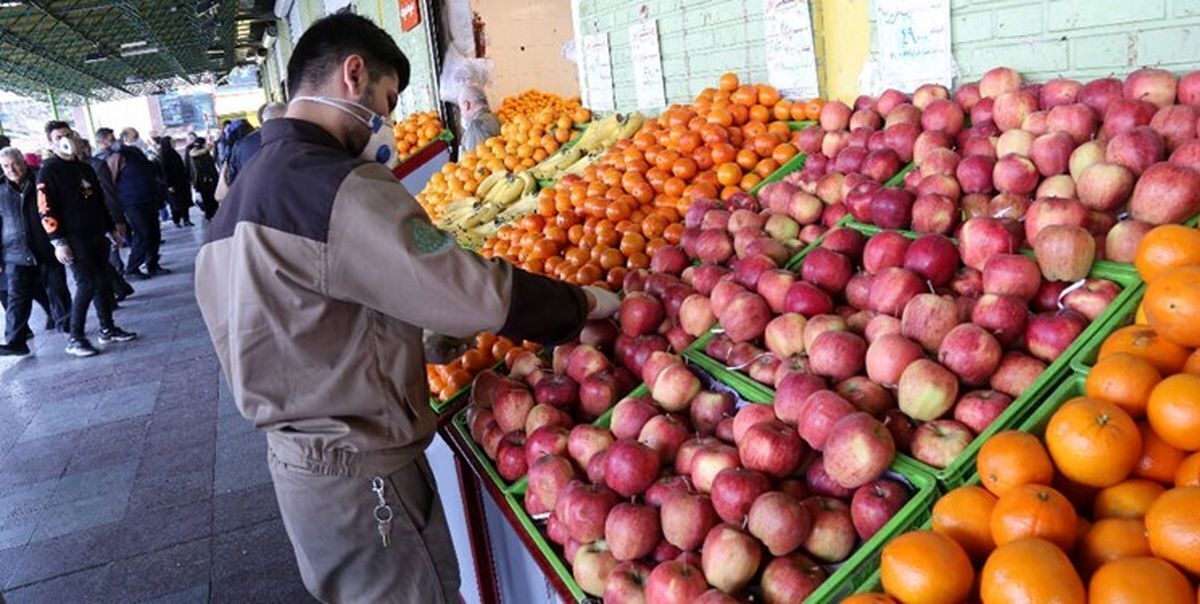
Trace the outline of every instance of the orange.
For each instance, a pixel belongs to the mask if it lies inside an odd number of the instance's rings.
[[[1193,486],[1200,486],[1200,453],[1193,453],[1184,459],[1177,469],[1174,479],[1174,486],[1178,487]]]
[[[991,604],[1067,603],[1082,604],[1085,600],[1084,585],[1065,553],[1053,544],[1043,539],[1025,538],[1001,546],[989,556],[981,571],[980,594],[982,601]]]
[[[1155,480],[1164,484],[1172,484],[1177,470],[1185,456],[1183,451],[1163,441],[1146,422],[1138,423],[1143,443],[1143,453],[1134,472],[1134,476]]]
[[[1091,578],[1088,587],[1090,602],[1112,604],[1137,604],[1147,602],[1158,604],[1192,604],[1194,595],[1188,580],[1180,571],[1167,562],[1151,557],[1129,557],[1107,563],[1100,567]]]
[[[1108,518],[1097,521],[1084,536],[1080,542],[1077,557],[1081,569],[1085,575],[1089,575],[1103,564],[1117,559],[1150,555],[1149,544],[1145,535],[1145,528],[1141,518]]]
[[[1182,487],[1168,490],[1153,503],[1145,517],[1145,521],[1150,547],[1155,556],[1172,562],[1193,574],[1200,574],[1200,487]]]
[[[991,516],[996,503],[996,496],[979,486],[964,486],[951,491],[939,499],[932,510],[932,526],[933,530],[954,540],[965,550],[972,559],[983,560],[996,546],[991,534]]]
[[[1193,348],[1200,346],[1200,266],[1188,266],[1173,269],[1161,275],[1147,286],[1144,299],[1147,323],[1164,337],[1180,345]]]
[[[883,588],[890,595],[903,602],[962,602],[967,598],[973,587],[975,573],[969,558],[961,546],[948,537],[932,531],[912,531],[896,537],[884,547],[880,560],[880,571]]]
[[[1200,376],[1189,374],[1178,374],[1164,379],[1152,392],[1147,408],[1147,418],[1154,430],[1166,443],[1186,451],[1200,451]]]
[[[1156,482],[1144,479],[1130,479],[1099,491],[1093,502],[1093,516],[1096,520],[1107,518],[1141,518],[1153,503],[1166,489]]]
[[[814,99],[805,104],[804,110],[806,119],[809,120],[818,120],[821,112],[825,104],[825,100],[817,98],[819,99]]]
[[[728,72],[721,75],[718,82],[718,89],[725,92],[733,92],[741,85],[738,76],[734,73]]]
[[[840,604],[897,604],[897,600],[886,594],[882,593],[864,593],[856,594],[842,600]]]
[[[1085,384],[1085,394],[1090,397],[1104,400],[1116,404],[1136,419],[1144,416],[1146,403],[1154,387],[1162,378],[1158,371],[1149,361],[1125,352],[1118,352],[1109,355],[1096,362],[1087,376]]]
[[[1054,467],[1047,452],[1038,438],[1028,433],[1013,431],[1005,431],[996,434],[985,441],[978,454],[977,468],[983,487],[999,497],[1012,488],[1024,484],[1050,484],[1054,476]]]
[[[1067,479],[1087,486],[1106,487],[1124,480],[1133,470],[1141,456],[1142,448],[1141,436],[1132,418],[1118,406],[1098,399],[1078,397],[1063,405],[1051,418],[1044,435],[1049,452],[1057,467]]]
[[[1134,265],[1143,280],[1149,284],[1170,270],[1178,267],[1200,265],[1200,231],[1181,225],[1169,224],[1153,228],[1140,240],[1135,254]]]
[[[1200,375],[1200,349],[1199,349],[1192,352],[1187,358],[1182,369],[1182,372],[1192,374],[1196,374]]]
[[[1144,300],[1139,303],[1135,313],[1134,324],[1139,325],[1148,325],[1148,321],[1145,314]]]
[[[1171,375],[1182,371],[1190,352],[1187,348],[1162,337],[1150,326],[1130,325],[1114,331],[1102,344],[1097,359],[1103,359],[1113,353],[1126,352],[1149,361],[1163,375]]]
[[[991,519],[991,533],[998,546],[1026,537],[1035,537],[1048,540],[1066,551],[1070,550],[1077,536],[1077,526],[1078,518],[1073,506],[1064,495],[1051,487],[1043,485],[1026,484],[1013,487],[997,500]]]

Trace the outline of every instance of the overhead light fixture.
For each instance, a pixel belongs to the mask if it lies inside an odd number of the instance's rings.
[[[156,47],[147,47],[143,48],[138,48],[127,50],[123,49],[120,53],[122,57],[130,57],[158,53],[159,49]]]
[[[122,50],[136,48],[145,46],[149,43],[145,40],[141,40],[139,41],[128,42],[120,44],[120,47]]]
[[[103,62],[109,60],[109,55],[105,53],[99,52],[92,52],[85,56],[84,61],[85,64],[89,64]]]
[[[12,8],[24,6],[25,2],[22,0],[17,0],[15,1],[6,1],[0,2],[0,9],[5,8]]]

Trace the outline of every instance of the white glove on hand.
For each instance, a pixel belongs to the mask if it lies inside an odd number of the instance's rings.
[[[61,244],[55,244],[55,256],[60,263],[64,265],[71,265],[74,261],[73,253],[69,245],[63,243]]]
[[[614,293],[601,288],[586,286],[583,289],[589,301],[589,309],[588,320],[604,319],[613,316],[620,309],[620,298]]]

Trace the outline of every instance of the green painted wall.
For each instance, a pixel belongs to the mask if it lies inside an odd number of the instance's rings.
[[[646,18],[657,19],[667,102],[672,103],[690,101],[706,87],[715,86],[719,75],[727,71],[737,72],[743,80],[765,81],[767,76],[763,41],[762,0],[580,0],[579,21],[582,35],[608,32],[614,87],[614,97],[618,111],[629,111],[637,108],[630,54],[628,27],[642,20],[641,7],[647,8]]]
[[[1006,64],[1036,81],[1057,77],[1094,78],[1112,74],[1123,75],[1142,66],[1159,66],[1179,72],[1200,67],[1200,0],[952,0],[952,22],[953,48],[963,80],[974,80],[989,68]]]

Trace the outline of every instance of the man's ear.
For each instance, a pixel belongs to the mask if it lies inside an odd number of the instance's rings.
[[[343,61],[341,68],[341,84],[345,92],[347,92],[350,98],[360,98],[364,93],[367,87],[369,80],[364,60],[360,55],[352,54]]]

